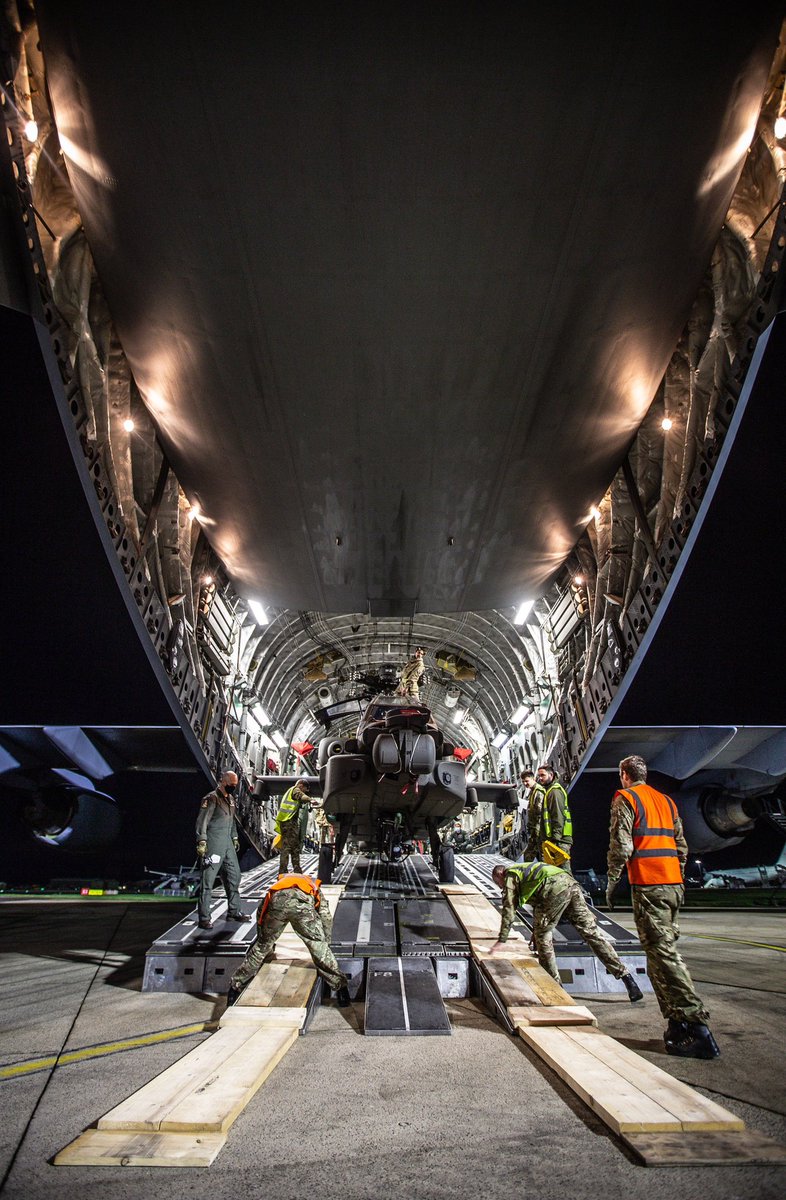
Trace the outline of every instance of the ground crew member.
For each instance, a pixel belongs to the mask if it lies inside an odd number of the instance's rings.
[[[523,855],[524,861],[530,861],[541,858],[541,844],[544,839],[542,831],[542,813],[545,790],[536,780],[534,772],[526,769],[521,775],[522,784],[527,791],[527,840]]]
[[[566,791],[557,778],[552,768],[546,764],[539,766],[536,779],[544,790],[541,829],[542,837],[540,847],[536,857],[550,861],[551,855],[544,847],[544,843],[549,842],[568,856],[557,864],[567,871],[571,871],[570,856],[573,842],[572,831],[572,820]]]
[[[283,795],[275,822],[275,829],[280,838],[279,848],[280,856],[279,874],[283,874],[287,871],[290,857],[293,871],[301,872],[300,853],[304,839],[310,803],[309,786],[306,781],[300,780]]]
[[[419,682],[424,672],[424,651],[423,647],[417,647],[413,658],[409,660],[403,668],[396,694],[417,700],[419,696]]]
[[[293,873],[280,876],[270,888],[258,906],[257,915],[257,937],[231,981],[228,997],[228,1006],[235,1002],[244,988],[255,976],[277,940],[290,923],[306,945],[318,973],[336,993],[337,1005],[345,1008],[350,1002],[346,977],[340,970],[330,945],[332,919],[327,902],[322,895],[320,881],[307,875]]]
[[[681,820],[672,799],[646,784],[647,765],[641,756],[629,756],[619,763],[621,786],[612,799],[608,864],[607,904],[613,909],[613,895],[625,866],[631,886],[633,914],[638,934],[646,954],[648,971],[661,1012],[669,1024],[663,1036],[667,1052],[675,1056],[709,1059],[719,1056],[720,1050],[706,1023],[709,1013],[695,991],[689,972],[676,947],[679,934],[678,917],[684,898],[684,869],[688,853]]]
[[[632,1003],[644,998],[635,980],[622,962],[612,944],[599,930],[579,885],[569,872],[539,861],[530,861],[506,867],[498,865],[493,868],[492,878],[503,891],[502,919],[498,941],[491,948],[491,953],[499,952],[506,942],[518,907],[526,903],[531,904],[533,911],[533,940],[540,965],[559,983],[560,979],[553,944],[553,930],[563,917],[569,921],[613,976],[622,981]]]
[[[222,775],[218,787],[202,799],[196,824],[197,856],[202,864],[198,898],[198,926],[203,929],[211,929],[213,925],[211,918],[211,901],[213,885],[220,871],[227,898],[228,908],[226,919],[236,921],[246,921],[240,906],[239,887],[241,874],[237,856],[239,841],[234,795],[238,782],[237,773],[228,770]]]

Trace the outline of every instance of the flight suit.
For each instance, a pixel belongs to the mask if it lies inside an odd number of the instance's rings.
[[[527,843],[523,853],[523,861],[531,861],[540,859],[541,845],[544,839],[542,831],[543,801],[545,794],[545,789],[539,783],[535,783],[529,793],[527,813]]]
[[[327,902],[308,875],[290,874],[279,879],[259,904],[257,912],[257,938],[231,980],[231,989],[240,989],[255,976],[278,939],[290,923],[308,949],[317,971],[333,990],[347,985],[347,978],[340,970],[330,945],[332,919]],[[309,884],[314,888],[312,895],[302,889]]]
[[[561,983],[553,943],[553,930],[562,918],[568,920],[615,979],[622,979],[628,972],[611,943],[599,930],[578,883],[563,869],[536,861],[517,864],[505,870],[501,926],[499,940],[506,941],[518,907],[526,902],[532,905],[534,919],[533,936],[539,963],[557,981]]]
[[[280,837],[279,849],[280,857],[279,874],[287,873],[290,858],[293,872],[299,873],[301,869],[300,853],[305,835],[310,803],[310,796],[296,783],[282,798],[275,824],[276,830]]]
[[[239,836],[236,821],[236,809],[233,797],[222,793],[217,789],[202,798],[196,825],[196,840],[208,843],[204,859],[205,864],[201,874],[198,901],[198,920],[207,922],[210,918],[212,890],[219,872],[225,887],[229,913],[240,911],[239,887],[241,875],[235,844]]]
[[[670,881],[649,883],[631,882],[632,909],[637,931],[647,958],[647,971],[663,1016],[677,1022],[706,1023],[709,1013],[695,989],[687,967],[676,947],[680,932],[678,918],[684,898],[684,885],[677,881],[683,874],[688,851],[681,820],[671,800],[671,830],[668,837],[660,832],[669,826],[658,825],[659,840],[667,844],[670,858],[676,868]],[[608,879],[610,885],[618,881],[634,855],[634,824],[636,815],[633,807],[619,790],[612,799],[608,859]],[[653,863],[657,856],[642,860],[646,876],[648,862]],[[635,784],[629,791],[633,792],[649,785]]]
[[[396,694],[419,700],[419,682],[425,670],[423,659],[416,655],[403,668]]]

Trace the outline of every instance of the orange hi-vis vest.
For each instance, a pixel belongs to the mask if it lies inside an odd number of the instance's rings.
[[[270,887],[258,916],[258,922],[262,919],[269,905],[271,894],[276,891],[296,888],[308,895],[314,896],[315,908],[319,908],[321,900],[321,893],[320,889],[321,883],[320,879],[313,880],[310,876],[295,874],[286,874],[279,877]]]
[[[623,797],[634,809],[633,838],[634,851],[627,864],[629,882],[634,885],[681,884],[683,880],[675,838],[674,823],[677,813],[676,806],[670,797],[657,791],[644,783],[638,783],[631,788],[618,790],[617,794]]]

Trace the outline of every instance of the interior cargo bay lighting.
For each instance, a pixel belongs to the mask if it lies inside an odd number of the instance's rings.
[[[211,574],[207,574],[202,577],[202,583],[206,586],[211,586],[214,582],[214,578]]]
[[[459,726],[466,716],[466,709],[461,708],[457,708],[451,716],[452,723]]]
[[[28,141],[35,142],[38,137],[38,126],[36,121],[31,118],[26,121],[24,127],[24,134]]]
[[[511,734],[504,730],[496,734],[491,743],[496,748],[501,750],[511,740]]]
[[[585,581],[584,576],[580,573],[575,574],[573,577],[572,583],[577,586],[582,586]]]
[[[268,625],[269,619],[262,604],[254,600],[249,600],[248,605],[249,609],[257,625]]]
[[[271,730],[271,736],[274,743],[279,750],[282,750],[286,748],[287,744],[286,740],[279,730]]]
[[[671,429],[673,425],[672,419],[665,417],[661,422],[661,427],[665,432]]]
[[[271,724],[271,720],[261,704],[257,704],[249,709],[250,714],[261,728],[265,728]]]
[[[525,704],[521,704],[512,715],[511,720],[514,725],[520,725],[524,719],[529,710],[529,706]]]
[[[513,624],[517,625],[523,625],[534,606],[534,601],[523,601],[516,613]]]
[[[132,418],[128,418],[123,421],[123,427],[126,432],[133,432],[135,428],[135,423]]]
[[[188,514],[188,520],[198,520],[201,515],[201,510],[199,504],[194,504],[189,507]]]
[[[590,515],[592,519],[597,520],[601,516],[600,510],[597,506],[593,505],[590,510]]]
[[[781,140],[786,137],[786,117],[782,116],[778,116],[774,123],[773,131],[776,139]]]

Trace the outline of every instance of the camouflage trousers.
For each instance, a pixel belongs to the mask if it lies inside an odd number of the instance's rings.
[[[638,934],[646,954],[648,974],[663,1016],[679,1021],[705,1022],[710,1015],[695,990],[689,972],[675,945],[679,937],[678,915],[684,899],[684,888],[680,885],[663,885],[635,886],[631,888],[633,914]]]
[[[293,873],[301,873],[300,854],[301,847],[300,824],[298,818],[294,818],[282,823],[280,834],[281,839],[279,847],[280,859],[279,874],[285,874],[288,870],[288,863],[291,857]]]
[[[626,969],[613,946],[599,930],[596,922],[584,898],[580,885],[570,876],[555,876],[548,879],[532,901],[534,918],[533,936],[539,963],[556,981],[560,982],[553,942],[553,930],[562,918],[570,922],[613,977],[619,979],[626,973]]]
[[[242,987],[256,975],[277,940],[290,924],[306,945],[319,975],[334,990],[347,983],[347,978],[341,972],[329,944],[328,936],[312,899],[296,887],[272,893],[265,915],[260,919],[258,915],[257,938],[230,982],[233,987]],[[264,900],[259,907],[258,914],[262,910]]]

